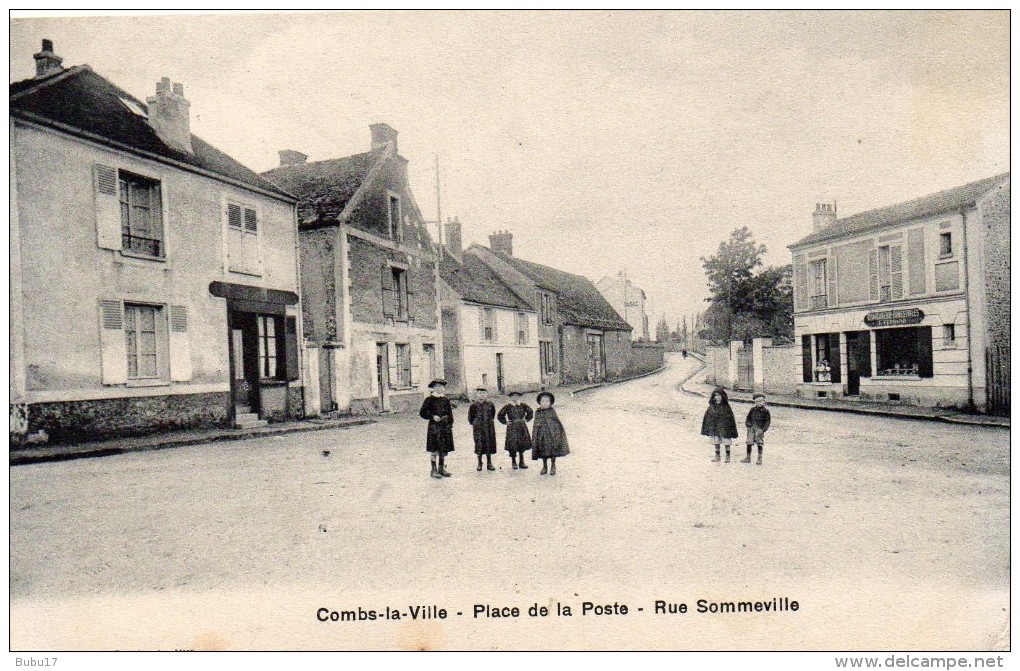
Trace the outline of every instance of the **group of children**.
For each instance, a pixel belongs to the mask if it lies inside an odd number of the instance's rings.
[[[725,462],[731,462],[731,443],[739,437],[733,412],[729,405],[727,394],[723,388],[717,388],[713,392],[703,419],[701,434],[707,437],[715,446],[715,455],[712,462],[720,462],[721,445],[725,445]],[[765,406],[765,394],[756,392],[753,396],[754,403],[745,420],[747,454],[741,463],[751,463],[752,445],[757,445],[757,465],[762,465],[762,458],[765,433],[769,428],[771,420],[769,411]]]
[[[468,421],[472,426],[479,471],[483,471],[483,455],[487,471],[496,471],[491,459],[497,450],[495,419],[506,426],[505,449],[509,453],[513,470],[527,469],[524,453],[531,449],[531,460],[542,459],[543,467],[540,474],[556,475],[556,458],[568,455],[570,451],[564,428],[554,409],[555,395],[544,390],[537,395],[536,403],[540,406],[535,410],[523,403],[519,392],[510,392],[510,401],[497,413],[494,404],[488,400],[488,390],[480,386],[476,391],[478,397],[469,408]],[[451,401],[445,396],[446,380],[436,379],[429,383],[430,395],[424,401],[419,415],[428,422],[426,449],[431,454],[431,477],[438,478],[448,477],[452,475],[445,467],[446,455],[454,450],[452,427],[454,420]],[[533,429],[530,434],[527,423],[533,419]]]

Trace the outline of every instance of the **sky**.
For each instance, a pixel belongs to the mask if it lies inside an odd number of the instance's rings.
[[[767,249],[766,265],[790,263],[789,245],[809,233],[816,202],[835,202],[841,217],[977,180],[1009,169],[1009,12],[430,12],[371,12],[14,16],[10,36],[11,82],[31,77],[42,38],[52,39],[66,66],[85,64],[143,101],[163,75],[181,83],[191,104],[191,131],[258,172],[278,166],[277,150],[293,148],[319,161],[369,150],[369,124],[385,121],[399,132],[399,153],[408,159],[412,190],[426,219],[436,220],[436,157],[439,162],[442,215],[460,218],[466,246],[504,228],[514,234],[514,255],[592,278],[623,272],[648,295],[652,326],[663,314],[671,324],[706,307],[707,287],[700,257],[713,254],[733,229],[746,225]]]

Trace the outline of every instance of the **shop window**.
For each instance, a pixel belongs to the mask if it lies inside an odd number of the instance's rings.
[[[840,367],[839,333],[830,333],[828,334],[816,334],[815,339],[815,355],[813,371],[814,382],[841,382]]]
[[[913,328],[875,330],[878,365],[878,375],[891,377],[906,376],[928,378],[933,376],[932,327],[915,327]]]
[[[263,379],[278,379],[280,370],[279,362],[280,358],[279,351],[282,340],[277,317],[269,315],[257,315],[258,326],[259,358],[259,376]]]

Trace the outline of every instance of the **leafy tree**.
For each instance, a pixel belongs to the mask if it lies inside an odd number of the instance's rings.
[[[665,315],[662,315],[656,326],[656,340],[660,343],[667,343],[670,339],[670,333],[667,321]]]

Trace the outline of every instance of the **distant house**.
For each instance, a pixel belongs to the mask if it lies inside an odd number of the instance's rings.
[[[632,283],[622,271],[615,277],[606,275],[596,283],[596,287],[614,309],[632,327],[632,340],[650,341],[649,322],[646,310],[646,296],[644,291]]]
[[[621,378],[633,371],[630,325],[620,317],[588,278],[517,258],[513,255],[512,234],[505,231],[490,235],[490,248],[473,244],[467,253],[476,255],[519,295],[528,298],[539,317],[539,352],[544,384],[549,385],[602,381]]]
[[[164,78],[144,103],[84,65],[65,69],[46,39],[37,55],[37,77],[10,85],[10,133],[11,410],[22,434],[43,431],[56,440],[76,440],[171,429],[257,423],[303,415],[295,212],[295,198],[190,133],[189,106],[182,87]]]
[[[978,409],[1008,413],[1010,316],[1009,265],[1010,175],[1006,173],[895,205],[837,219],[834,206],[819,203],[814,214],[814,232],[793,245],[795,332],[802,349],[800,393],[806,396],[846,397],[937,406],[968,406],[972,402]]]
[[[488,266],[476,255],[463,253],[460,221],[449,220],[445,225],[446,241],[440,266],[444,362],[445,376],[449,383],[448,391],[462,393],[483,386],[493,392],[532,391],[541,388],[538,314],[528,301],[518,295]]]
[[[418,410],[429,381],[443,372],[438,293],[437,253],[408,184],[407,161],[398,154],[397,131],[382,123],[371,125],[371,151],[346,157],[308,163],[306,155],[292,150],[280,151],[281,165],[262,176],[300,198],[297,208],[301,249],[301,286],[310,377],[314,374],[319,384],[308,384],[308,404],[311,409],[373,412]]]

